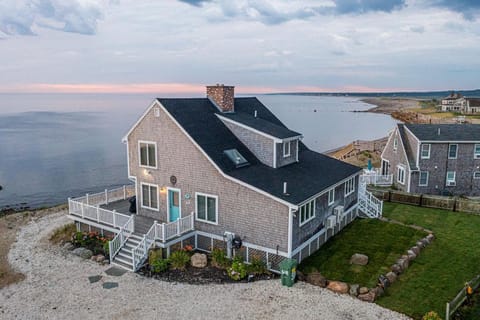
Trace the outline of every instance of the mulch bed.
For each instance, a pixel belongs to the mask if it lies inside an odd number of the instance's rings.
[[[186,270],[169,270],[159,274],[154,274],[149,270],[148,266],[144,266],[137,272],[141,275],[152,278],[169,282],[173,282],[193,284],[199,285],[204,284],[210,284],[215,283],[219,284],[232,283],[243,283],[261,280],[268,280],[278,278],[278,276],[274,274],[267,274],[257,275],[250,279],[250,281],[247,278],[240,281],[234,281],[228,277],[226,270],[221,269],[210,266],[203,268],[187,267]]]

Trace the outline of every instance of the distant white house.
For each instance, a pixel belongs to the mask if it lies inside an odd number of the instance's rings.
[[[465,97],[459,93],[452,92],[450,95],[442,99],[441,104],[441,110],[444,112],[458,112],[468,114],[480,113],[480,98],[469,98]]]

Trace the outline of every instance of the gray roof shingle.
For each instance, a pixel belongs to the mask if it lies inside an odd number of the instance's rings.
[[[258,114],[256,118],[252,113],[252,115],[242,112],[236,112],[232,113],[222,113],[219,115],[224,117],[252,128],[279,139],[284,139],[296,137],[301,136],[301,134],[297,132],[290,130],[284,126],[279,125],[263,119],[258,116]]]
[[[443,141],[447,142],[451,141],[458,142],[480,142],[480,124],[404,124],[420,141],[426,141],[439,142]]]
[[[220,111],[206,98],[168,99],[158,98],[158,100],[208,156],[225,174],[230,176],[292,204],[297,205],[333,185],[361,171],[361,168],[351,165],[310,150],[300,141],[299,146],[299,162],[275,169],[261,163],[253,154],[223,123],[216,115]],[[257,98],[235,98],[235,113],[253,114],[256,109],[258,117],[274,125],[287,129]],[[251,165],[243,167],[237,169],[223,152],[229,149],[237,149]],[[288,184],[288,195],[283,194],[283,182]]]

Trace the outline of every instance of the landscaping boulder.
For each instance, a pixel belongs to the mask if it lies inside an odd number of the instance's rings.
[[[63,245],[63,249],[66,250],[71,251],[75,249],[75,247],[71,242],[67,242]]]
[[[424,243],[422,241],[418,241],[416,244],[418,247],[423,248],[425,247]]]
[[[430,243],[430,241],[426,238],[422,238],[420,241],[423,243],[424,247],[428,246]]]
[[[352,296],[356,296],[354,297],[358,296],[359,290],[359,285],[357,284],[354,284],[350,285],[349,295],[350,294]]]
[[[100,254],[100,256],[99,254],[96,258],[96,262],[101,263],[106,260],[105,256]]]
[[[428,235],[427,235],[426,239],[430,241],[430,244],[435,238],[434,234],[430,234]]]
[[[420,247],[416,246],[412,247],[410,250],[412,251],[418,256],[420,252]]]
[[[410,261],[414,260],[417,256],[412,250],[408,250],[407,252],[409,262]]]
[[[370,290],[370,291],[374,293],[375,297],[376,298],[382,296],[384,293],[384,288],[380,286],[378,286],[374,288]]]
[[[390,283],[387,277],[383,275],[379,275],[381,276],[378,279],[378,286],[382,288],[386,288],[385,289],[389,287],[390,285]]]
[[[350,260],[350,264],[361,265],[363,266],[368,264],[369,259],[367,255],[356,253],[352,255]]]
[[[93,256],[92,255],[90,259],[95,262],[96,262],[97,257],[98,256],[94,255]]]
[[[304,273],[299,270],[297,270],[296,276],[298,281],[305,281],[306,279],[305,275],[304,274]]]
[[[369,292],[369,288],[365,287],[360,287],[359,290],[359,294],[365,294]]]
[[[205,254],[200,253],[196,253],[192,255],[191,260],[191,264],[193,267],[200,268],[205,268],[207,265],[207,255]]]
[[[318,272],[313,272],[306,275],[306,282],[311,284],[317,286],[324,288],[327,286],[327,279],[322,275]]]
[[[398,275],[402,273],[403,271],[403,270],[402,266],[396,263],[397,264],[392,265],[391,269],[392,271],[393,272]]]
[[[89,259],[92,257],[93,253],[91,250],[81,247],[79,248],[77,248],[72,251],[73,254],[78,256],[84,259]]]
[[[346,283],[338,281],[329,281],[327,288],[328,289],[334,292],[342,294],[345,294],[349,292],[349,285]]]
[[[373,303],[375,301],[376,297],[376,295],[374,291],[372,290],[366,293],[358,295],[358,299],[363,300],[361,301],[369,302]]]
[[[402,269],[402,271],[406,270],[408,268],[409,264],[408,260],[408,256],[403,257],[402,255],[402,258],[398,259],[396,262],[396,264],[400,265]]]
[[[389,272],[384,276],[389,280],[390,284],[391,284],[396,281],[397,277],[397,274],[394,272]]]

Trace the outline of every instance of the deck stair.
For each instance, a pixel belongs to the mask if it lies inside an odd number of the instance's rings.
[[[379,218],[382,216],[383,206],[383,201],[375,197],[372,193],[368,191],[366,187],[366,183],[361,181],[359,187],[358,197],[359,209],[361,211],[362,215],[368,218]]]
[[[114,257],[111,263],[118,266],[131,271],[133,270],[133,257],[132,252],[139,244],[143,239],[143,234],[136,233],[132,233],[127,239],[123,246],[122,246],[120,250]]]

